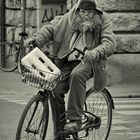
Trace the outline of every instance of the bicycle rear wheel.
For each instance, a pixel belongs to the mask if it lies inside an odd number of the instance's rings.
[[[20,120],[19,123],[17,130],[16,136],[16,140],[33,140],[31,139],[38,140],[45,140],[47,130],[48,126],[49,109],[48,102],[49,101],[45,102],[45,98],[41,95],[39,94],[30,99],[30,100],[26,106],[23,112]]]
[[[23,65],[21,64],[21,60],[26,54],[26,48],[24,46],[20,46],[20,48],[18,54],[18,59],[17,64],[19,73],[22,73],[22,69],[24,69]],[[22,45],[21,43],[20,45]]]
[[[11,43],[3,43],[5,46],[5,56],[4,60],[5,62],[5,66],[1,66],[0,64],[0,69],[5,72],[12,72],[16,70],[18,66],[17,67],[18,53],[18,46],[16,46]]]
[[[110,100],[110,99],[106,93],[105,94],[105,90],[104,90],[100,92],[94,92],[94,90],[90,90],[87,94],[88,96],[86,101],[85,110],[88,112],[92,114],[94,114],[89,117],[91,118],[95,115],[99,120],[98,125],[95,127],[89,128],[88,131],[88,135],[86,136],[86,140],[107,140],[108,137],[110,132],[112,121],[112,106]]]

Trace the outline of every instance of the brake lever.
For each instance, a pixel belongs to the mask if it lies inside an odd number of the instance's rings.
[[[76,48],[72,48],[77,51],[84,56],[86,49],[86,48],[82,51]]]
[[[72,49],[75,51],[75,50],[79,52],[79,53],[83,55],[83,57],[82,56],[81,59],[81,63],[84,64],[84,63],[83,59],[85,54],[86,49],[87,50],[86,46],[83,51],[80,50],[76,48]]]

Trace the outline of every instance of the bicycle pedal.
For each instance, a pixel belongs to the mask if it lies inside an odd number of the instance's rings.
[[[63,133],[69,135],[73,135],[78,132],[79,132],[79,130],[75,131],[68,131],[64,130]]]

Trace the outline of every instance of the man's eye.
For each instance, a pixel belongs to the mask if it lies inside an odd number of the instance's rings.
[[[86,13],[84,12],[86,11],[81,11],[82,14]]]

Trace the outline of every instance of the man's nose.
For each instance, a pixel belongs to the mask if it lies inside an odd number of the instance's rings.
[[[85,14],[87,17],[89,13],[87,12],[85,12]]]

